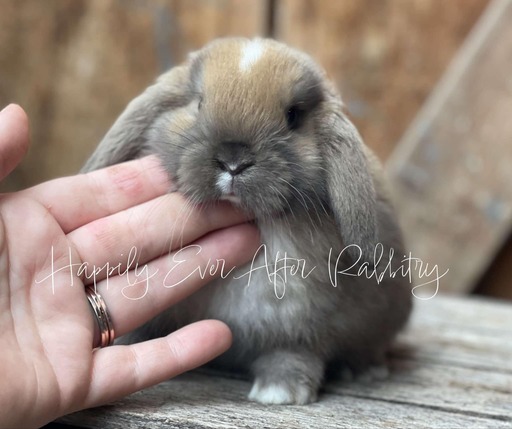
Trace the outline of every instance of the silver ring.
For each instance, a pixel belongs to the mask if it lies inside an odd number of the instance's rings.
[[[99,341],[99,347],[101,348],[109,346],[114,343],[115,335],[114,328],[105,303],[100,294],[96,291],[95,287],[87,286],[85,290],[87,298],[95,316],[98,324],[100,336]],[[96,339],[94,341],[96,344]]]

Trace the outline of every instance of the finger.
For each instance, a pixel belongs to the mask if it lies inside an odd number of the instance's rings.
[[[29,143],[29,128],[27,115],[21,107],[14,104],[10,104],[0,112],[0,180],[6,177],[21,161],[28,149]]]
[[[189,247],[151,262],[144,266],[140,266],[128,273],[97,283],[97,289],[105,301],[115,329],[116,338],[131,331],[196,291],[214,278],[226,277],[232,268],[241,266],[253,257],[260,243],[258,230],[253,226],[245,224],[212,233],[195,242],[193,247]]]
[[[112,267],[119,264],[123,269],[128,263],[129,255],[135,253],[137,261],[141,264],[167,253],[174,249],[190,243],[209,232],[248,221],[247,215],[236,209],[228,203],[223,203],[203,209],[191,206],[179,193],[173,193],[158,198],[130,209],[88,224],[69,233],[68,238],[75,246],[82,260],[87,262],[90,266],[102,267],[106,264]],[[105,278],[107,270],[103,270],[99,275],[100,279]]]
[[[128,346],[116,346],[95,350],[92,377],[89,393],[85,403],[85,407],[92,407],[116,400],[124,396],[156,384],[204,364],[227,350],[231,344],[231,334],[229,328],[221,322],[212,320],[193,323],[165,337]]]
[[[168,176],[156,157],[152,156],[102,169],[89,173],[52,180],[23,191],[37,200],[46,207],[55,218],[65,233],[69,232],[79,227],[95,220],[118,212],[141,203],[148,201],[167,192],[170,187]]]

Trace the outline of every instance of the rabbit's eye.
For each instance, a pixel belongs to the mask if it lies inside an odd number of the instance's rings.
[[[304,114],[304,111],[297,106],[293,106],[289,107],[286,113],[287,123],[289,129],[291,130],[295,130],[299,128],[301,126]]]

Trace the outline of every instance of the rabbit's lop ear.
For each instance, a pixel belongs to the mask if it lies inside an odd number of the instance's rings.
[[[355,260],[372,263],[374,258],[374,250],[378,240],[378,235],[376,217],[376,194],[372,177],[364,151],[362,140],[354,125],[343,115],[341,100],[331,100],[329,111],[322,119],[321,133],[323,141],[328,200],[339,229],[348,254]]]
[[[188,64],[176,67],[161,76],[156,83],[149,87],[137,98],[133,99],[105,136],[84,166],[81,171],[85,172],[94,170],[118,163],[137,158],[146,143],[145,133],[151,125],[163,112],[187,105],[193,97],[189,77],[189,68]]]

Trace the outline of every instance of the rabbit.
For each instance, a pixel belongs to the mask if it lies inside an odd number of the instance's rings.
[[[404,255],[404,246],[379,163],[344,112],[343,103],[322,69],[306,54],[271,39],[226,38],[214,40],[166,73],[130,103],[108,132],[82,170],[89,171],[150,154],[159,156],[178,192],[203,209],[220,200],[228,200],[253,216],[264,245],[250,263],[233,271],[228,278],[217,280],[122,339],[123,344],[165,335],[183,325],[206,318],[222,320],[232,329],[233,346],[213,363],[219,367],[249,373],[255,378],[248,399],[266,404],[308,404],[316,400],[328,369],[344,368],[357,372],[383,363],[385,354],[395,336],[406,324],[412,308],[411,289],[407,279],[399,275],[372,276],[377,267],[398,266],[391,254]]]

